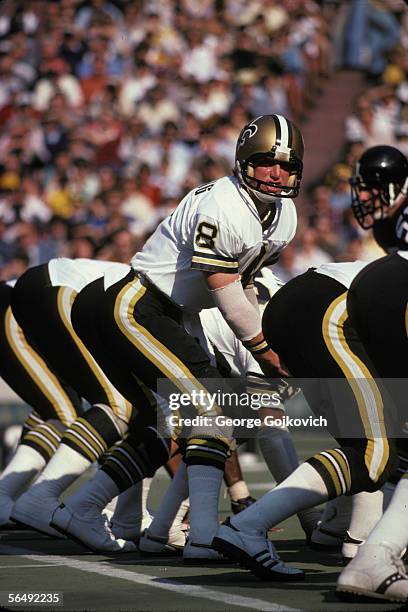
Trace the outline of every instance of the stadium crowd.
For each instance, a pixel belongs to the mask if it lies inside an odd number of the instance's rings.
[[[267,113],[282,113],[301,125],[318,94],[321,80],[331,76],[337,60],[334,27],[340,3],[321,0],[203,0],[198,3],[191,0],[113,0],[62,0],[58,2],[5,0],[0,6],[0,122],[0,278],[6,280],[20,275],[27,268],[58,256],[89,257],[127,262],[156,226],[191,187],[229,173],[234,163],[234,146],[241,126],[251,117]],[[346,147],[342,159],[309,194],[309,206],[301,213],[303,229],[282,258],[279,271],[285,280],[316,263],[372,256],[370,242],[366,243],[350,216],[348,180],[353,163],[367,145],[394,144],[408,151],[408,85],[407,74],[408,20],[402,16],[399,2],[390,1],[382,15],[398,26],[395,36],[384,35],[382,47],[376,39],[371,61],[378,67],[378,53],[386,65],[371,86],[356,99],[355,112],[346,120]],[[375,1],[371,10],[381,13]]]

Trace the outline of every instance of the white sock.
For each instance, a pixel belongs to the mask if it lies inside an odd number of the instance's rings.
[[[187,498],[182,501],[178,510],[171,526],[170,530],[174,530],[179,531],[190,508],[190,502],[189,498]]]
[[[382,488],[383,496],[383,513],[387,509],[394,493],[396,488],[396,485],[390,482],[386,482],[383,486]]]
[[[149,532],[158,537],[167,537],[171,527],[177,516],[181,511],[181,506],[188,496],[189,492],[188,488],[187,467],[185,463],[181,462],[173,478],[170,483],[158,509],[155,515],[152,523],[149,528]],[[184,516],[179,520],[181,521]]]
[[[149,511],[148,508],[148,498],[152,482],[152,478],[144,478],[142,482],[142,517],[144,517],[151,516]]]
[[[250,495],[247,484],[244,480],[240,480],[228,487],[228,495],[232,501],[237,501],[249,497]]]
[[[147,478],[135,484],[124,492],[120,493],[112,519],[115,524],[127,528],[140,527],[143,519],[149,515],[146,504],[151,482],[151,478]]]
[[[46,462],[42,455],[32,448],[24,444],[20,444],[17,449],[13,457],[0,476],[0,495],[4,495],[16,499],[21,489],[33,479],[38,472],[44,468]]]
[[[352,538],[365,540],[371,531],[381,518],[382,514],[383,500],[383,494],[381,490],[374,492],[361,492],[352,496],[352,513],[350,525],[348,530]]]
[[[193,543],[206,544],[210,544],[217,530],[219,522],[218,517],[218,508],[219,494],[223,476],[223,471],[211,466],[203,465],[192,465],[187,468],[188,480],[188,484],[190,495],[190,541]]]
[[[369,535],[366,541],[367,544],[373,544],[377,545],[384,541],[390,544],[398,550],[402,550],[403,548],[408,546],[408,523],[407,519],[408,503],[408,479],[404,478],[399,481],[389,505],[387,509],[380,520]]]
[[[309,463],[303,463],[285,480],[255,503],[231,519],[231,523],[239,529],[249,533],[264,535],[268,529],[302,510],[316,505],[326,501],[328,497],[327,488],[322,478],[317,471]]]
[[[32,493],[42,497],[57,497],[78,477],[85,472],[87,468],[91,465],[90,461],[68,446],[63,443],[61,443],[33,486],[31,488]]]
[[[142,493],[143,483],[140,481],[121,493],[120,493],[117,499],[116,507],[111,521],[124,527],[132,527],[141,524],[143,514],[142,501]]]
[[[99,470],[93,479],[89,480],[74,493],[67,498],[64,502],[70,509],[79,514],[97,513],[101,513],[105,507],[115,496],[119,495],[120,491],[115,483],[103,470]]]

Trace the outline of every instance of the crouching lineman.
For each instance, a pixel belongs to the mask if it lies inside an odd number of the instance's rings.
[[[275,353],[264,340],[256,298],[251,279],[265,261],[272,261],[293,237],[296,229],[296,211],[291,198],[298,194],[302,170],[303,142],[299,129],[281,115],[267,115],[256,118],[244,127],[237,141],[235,174],[194,189],[184,198],[173,214],[162,222],[140,252],[132,259],[132,269],[123,280],[105,276],[105,299],[94,306],[95,316],[99,316],[102,338],[109,349],[112,363],[120,363],[131,377],[138,376],[148,388],[156,390],[158,378],[166,378],[173,391],[185,393],[207,391],[198,378],[221,379],[220,373],[212,367],[206,353],[185,330],[182,324],[182,312],[197,313],[206,308],[217,306],[233,331],[252,353],[266,375],[285,374]],[[187,443],[186,458],[190,496],[190,541],[183,554],[208,557],[210,545],[218,523],[218,497],[226,458],[229,452],[232,430],[209,431],[196,429]],[[210,416],[220,414],[221,408],[216,405],[207,413],[208,406],[198,405],[198,413]],[[290,578],[294,572],[280,563],[276,567],[282,578]]]
[[[361,342],[347,322],[346,297],[351,280],[367,264],[363,262],[324,264],[291,280],[273,297],[266,308],[263,319],[263,328],[266,340],[278,353],[294,377],[302,379],[302,388],[312,410],[327,417],[329,430],[340,443],[340,447],[323,451],[310,458],[274,489],[250,507],[221,526],[213,542],[215,548],[232,559],[241,562],[256,575],[269,580],[277,580],[273,571],[274,555],[273,544],[264,537],[268,529],[302,509],[316,505],[339,496],[377,491],[397,467],[398,457],[391,438],[392,416],[385,408],[383,397],[376,383],[377,373]],[[363,520],[373,526],[378,519],[377,510],[372,517],[364,515]]]
[[[81,411],[81,400],[76,392],[63,383],[30,344],[12,314],[10,304],[14,282],[0,282],[0,375],[19,397],[33,409],[25,421],[20,441],[15,454],[0,476],[0,526],[9,524],[9,519],[15,500],[24,488],[44,467],[56,450],[65,430],[77,417],[77,411]]]
[[[347,304],[351,324],[357,331],[368,353],[399,409],[400,423],[406,422],[406,383],[408,376],[407,306],[408,300],[408,205],[407,198],[408,176],[408,161],[399,150],[388,146],[377,146],[369,149],[362,155],[352,179],[353,201],[352,208],[357,220],[364,229],[373,228],[375,238],[384,249],[395,253],[370,264],[359,274],[350,287]],[[388,508],[354,559],[340,575],[337,586],[337,593],[343,598],[367,597],[404,602],[408,600],[408,579],[404,564],[400,559],[402,550],[408,546],[408,524],[406,518],[408,502],[408,476],[405,470],[397,486]],[[401,463],[401,469],[406,468],[407,437],[396,440],[405,458]],[[403,382],[402,393],[398,388],[398,380]]]
[[[28,270],[18,280],[12,292],[12,311],[28,339],[46,362],[50,363],[59,376],[91,404],[91,408],[81,417],[73,422],[65,432],[57,450],[35,483],[15,502],[11,515],[11,519],[47,534],[58,535],[49,525],[53,510],[59,505],[59,495],[111,446],[120,440],[127,431],[133,412],[132,404],[120,394],[88,351],[72,327],[71,318],[72,304],[78,291],[103,273],[113,263],[79,259],[73,260],[62,258]],[[134,380],[131,397],[140,411],[136,418],[143,414],[152,414],[150,400]],[[105,537],[112,550],[136,549],[134,544],[116,540],[108,530]]]

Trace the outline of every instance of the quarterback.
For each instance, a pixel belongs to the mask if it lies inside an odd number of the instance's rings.
[[[261,319],[253,283],[254,276],[260,268],[277,260],[280,252],[292,239],[296,230],[296,210],[292,199],[298,195],[301,179],[304,147],[301,133],[293,123],[281,115],[266,115],[255,118],[242,129],[237,141],[234,173],[198,187],[187,194],[172,215],[162,222],[140,252],[133,257],[131,270],[123,279],[105,274],[105,300],[98,303],[97,314],[100,318],[105,342],[110,346],[111,361],[121,364],[151,389],[156,390],[158,379],[164,378],[171,383],[173,392],[189,393],[202,390],[211,393],[218,390],[221,373],[212,365],[206,352],[186,330],[183,324],[183,314],[198,315],[201,310],[216,306],[236,336],[253,355],[267,376],[285,376],[277,354],[269,347],[262,334]],[[225,461],[229,452],[233,428],[214,427],[210,430],[197,426],[187,440],[185,458],[187,467],[191,504],[190,517],[191,525],[190,540],[184,551],[185,556],[208,559],[218,554],[209,548],[217,526],[218,497]],[[298,574],[279,561],[275,567],[285,580]],[[220,407],[216,404],[210,412],[197,405],[197,413],[215,416],[222,413]],[[200,379],[217,380],[217,385],[201,384]]]

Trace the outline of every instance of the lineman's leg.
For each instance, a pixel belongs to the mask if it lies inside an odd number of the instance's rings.
[[[267,426],[263,425],[259,429],[257,433],[260,450],[264,458],[266,465],[278,484],[293,472],[300,465],[292,437],[288,429],[284,427]],[[313,531],[321,517],[322,511],[316,508],[309,508],[299,512],[298,516],[301,526],[305,533],[307,541],[310,541]],[[285,411],[275,409],[272,415],[274,418],[281,419]],[[262,418],[271,412],[270,410],[264,414],[261,408],[260,417]]]
[[[13,290],[12,299],[13,312],[30,340],[45,359],[52,364],[59,376],[77,389],[93,406],[84,416],[76,420],[66,431],[56,453],[43,471],[36,483],[19,501],[13,510],[13,518],[48,532],[47,526],[53,509],[58,505],[58,497],[67,486],[81,474],[106,450],[123,436],[131,415],[131,406],[112,385],[73,329],[70,318],[72,304],[76,292],[65,287],[50,287],[47,266],[41,266],[30,270],[21,277]],[[40,520],[40,513],[44,520]]]
[[[383,510],[383,492],[380,490],[371,492],[363,491],[352,496],[352,511],[351,520],[342,547],[342,555],[344,560],[348,561],[354,557],[357,553],[359,548],[367,538],[369,534],[381,518]]]
[[[35,409],[28,418],[23,429],[22,439],[15,454],[0,478],[0,525],[8,520],[13,504],[19,493],[45,465],[55,451],[60,441],[63,430],[75,419],[81,403],[78,395],[61,381],[29,343],[13,316],[10,306],[12,288],[0,282],[0,375],[8,384],[27,404]]]
[[[184,548],[186,539],[185,532],[180,531],[180,524],[189,508],[189,499],[187,469],[186,464],[182,461],[169,485],[158,510],[153,519],[152,523],[141,539],[139,544],[139,548],[141,552],[147,555],[180,554]]]
[[[350,562],[339,576],[336,591],[341,599],[352,599],[370,596],[376,599],[405,602],[408,598],[408,577],[401,556],[408,545],[408,524],[406,520],[406,509],[408,505],[408,477],[402,477],[399,482],[387,510],[371,532],[366,541],[359,549],[355,557]]]
[[[60,442],[64,428],[60,421],[52,420],[45,422],[33,411],[26,420],[21,439],[16,451],[11,460],[1,474],[0,479],[0,525],[8,524],[15,501],[21,492],[35,477],[44,467],[54,454]]]
[[[221,378],[217,370],[210,367],[208,356],[187,333],[181,325],[181,312],[169,299],[146,286],[131,272],[127,277],[107,290],[104,329],[110,336],[111,346],[116,348],[116,353],[122,362],[131,363],[135,373],[151,388],[156,389],[158,379],[167,378],[178,392],[190,394],[194,391],[198,394],[208,392],[200,383],[198,378]],[[186,460],[188,471],[191,510],[190,514],[191,530],[191,542],[199,544],[209,544],[218,522],[218,498],[225,462],[229,447],[228,435],[221,431],[217,434],[198,431],[196,436],[191,436],[187,443]],[[212,415],[199,406],[199,411],[206,416]],[[220,409],[216,406],[212,414],[216,414]]]
[[[111,451],[103,465],[93,478],[85,483],[78,491],[68,497],[53,513],[51,524],[54,528],[71,537],[78,540],[91,549],[100,551],[107,550],[126,551],[133,547],[129,546],[119,539],[115,541],[109,526],[102,514],[104,508],[113,498],[128,490],[146,478],[152,477],[157,469],[163,465],[169,458],[170,446],[170,440],[164,439],[152,426],[136,433],[131,434]],[[126,532],[128,540],[138,540],[140,536],[140,524],[131,532]]]

